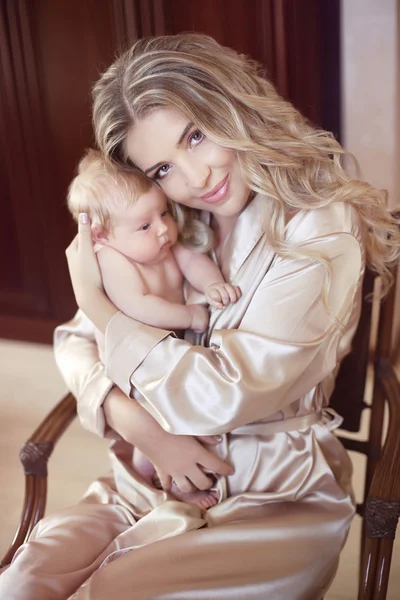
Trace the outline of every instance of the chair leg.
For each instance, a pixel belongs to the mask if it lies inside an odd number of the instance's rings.
[[[365,522],[366,526],[365,533],[366,537],[360,574],[360,580],[358,600],[386,600],[393,544],[395,538],[397,525],[400,513],[400,502],[378,499],[380,498],[369,497],[366,504],[365,515]]]
[[[392,554],[393,546],[393,540],[383,539],[380,542],[377,568],[375,576],[375,584],[373,594],[373,600],[386,600],[389,578]]]
[[[363,551],[362,562],[360,573],[360,578],[358,596],[358,600],[372,600],[374,586],[376,567],[379,554],[379,544],[380,540],[375,538],[371,539],[367,538],[365,542],[364,553]]]

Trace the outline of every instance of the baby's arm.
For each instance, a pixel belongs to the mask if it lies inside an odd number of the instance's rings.
[[[137,268],[124,256],[112,248],[104,247],[99,250],[97,254],[104,288],[107,295],[120,311],[126,315],[145,324],[164,329],[186,329],[190,328],[200,332],[207,328],[209,317],[207,309],[199,304],[188,306],[170,302],[163,298],[148,293],[146,284]]]
[[[225,282],[222,273],[214,262],[205,253],[196,253],[187,249],[180,244],[176,244],[173,249],[175,257],[182,273],[192,286],[205,294],[208,303],[217,308],[221,308],[230,303],[234,303],[240,298],[241,294],[240,288]]]

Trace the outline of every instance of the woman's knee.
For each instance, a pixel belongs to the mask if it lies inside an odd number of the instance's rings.
[[[50,537],[64,538],[76,533],[80,539],[86,536],[107,538],[109,541],[127,529],[131,524],[131,520],[125,509],[117,505],[97,504],[89,504],[83,503],[71,507],[67,507],[56,513],[48,515],[40,520],[31,533],[29,540],[36,540],[41,538]]]

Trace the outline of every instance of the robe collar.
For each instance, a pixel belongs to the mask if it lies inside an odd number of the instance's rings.
[[[245,208],[238,218],[233,229],[224,241],[221,251],[219,265],[226,281],[232,281],[258,242],[265,233],[263,223],[263,205],[266,200],[264,196],[257,194]],[[211,217],[210,213],[206,212],[202,214],[202,220],[208,224],[210,224]],[[215,252],[212,252],[213,258],[217,263]]]
[[[238,218],[233,229],[224,242],[221,250],[219,266],[226,281],[233,282],[239,270],[250,255],[261,238],[265,236],[264,219],[264,208],[265,204],[269,200],[263,195],[257,194],[253,199],[245,208]],[[308,212],[305,210],[300,210],[292,217],[286,226],[285,231],[285,239],[288,241],[294,232],[303,220]],[[211,214],[208,212],[202,212],[201,219],[210,226]],[[216,257],[215,252],[212,252],[213,260],[218,264]]]

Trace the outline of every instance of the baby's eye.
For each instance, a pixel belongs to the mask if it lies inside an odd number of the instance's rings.
[[[141,229],[142,230],[146,231],[147,230],[149,229],[150,225],[151,224],[146,224],[142,226]]]
[[[199,130],[195,130],[189,137],[189,147],[193,147],[199,144],[204,138],[205,137],[203,133]]]
[[[169,210],[168,209],[164,210],[161,214],[161,218],[162,216],[163,218],[167,216],[169,214]]]
[[[164,164],[166,165],[162,165],[155,173],[153,177],[156,180],[162,179],[168,173],[170,169],[170,165],[168,164]]]

